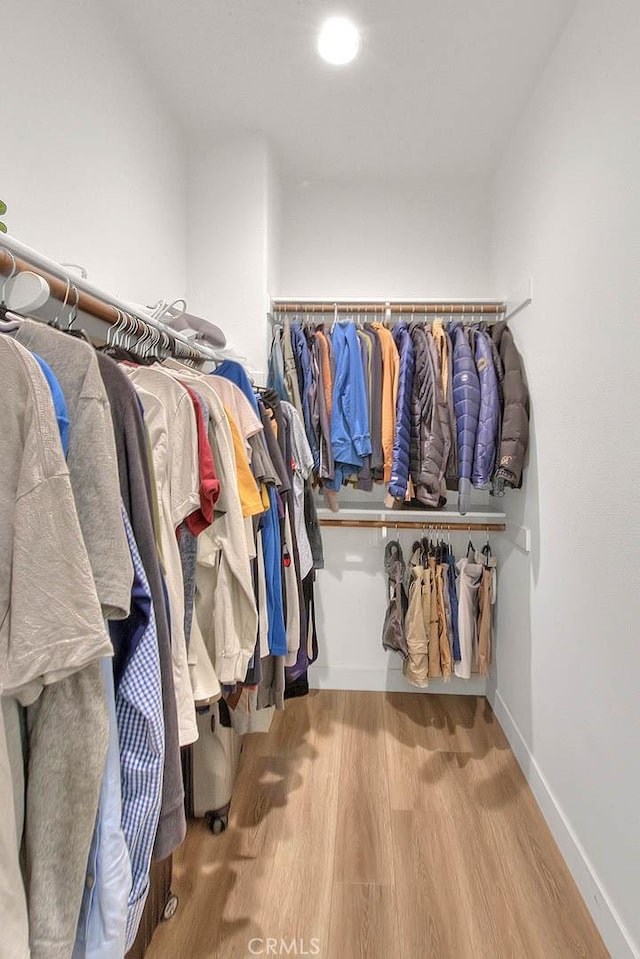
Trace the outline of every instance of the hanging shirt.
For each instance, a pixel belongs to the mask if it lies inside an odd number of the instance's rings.
[[[221,377],[230,381],[238,387],[249,402],[256,415],[259,416],[258,404],[254,394],[254,390],[253,385],[244,367],[240,363],[228,359],[221,362],[216,368],[211,375]]]
[[[115,442],[108,401],[99,370],[95,352],[88,344],[68,336],[40,322],[24,320],[14,334],[16,340],[29,350],[38,353],[51,368],[64,394],[70,419],[68,465],[80,525],[96,587],[105,619],[124,618],[128,615],[133,571],[120,511],[120,500]]]
[[[248,441],[250,437],[262,432],[263,426],[257,414],[250,401],[237,385],[223,376],[210,376],[209,379],[213,387],[222,401],[228,413],[232,416],[245,443],[246,449],[250,451]]]
[[[4,729],[3,712],[0,708],[0,808],[4,811],[0,820],[0,918],[3,940],[0,946],[0,956],[4,959],[29,959],[29,931],[25,891],[18,857],[19,847],[14,812],[14,799],[12,793],[12,780]]]
[[[188,516],[184,521],[191,533],[196,537],[213,522],[214,508],[220,494],[220,484],[216,474],[211,448],[208,437],[208,412],[206,416],[201,407],[205,403],[194,390],[182,383],[190,397],[193,405],[197,428],[198,446],[200,508]]]
[[[234,447],[237,485],[244,517],[259,515],[264,511],[258,487],[249,466],[238,427],[230,411],[223,407],[228,420]]]
[[[141,404],[134,386],[125,372],[114,360],[102,353],[98,353],[100,372],[108,395],[116,442],[121,497],[131,525],[149,586],[153,603],[161,673],[165,748],[162,782],[162,807],[156,837],[154,853],[157,859],[163,859],[170,855],[184,839],[186,832],[182,771],[178,737],[178,722],[173,675],[170,634],[163,578],[156,542],[152,504],[156,498],[150,476],[151,457],[147,454],[147,441]]]
[[[200,504],[200,491],[197,426],[192,401],[185,389],[167,373],[158,368],[125,368],[137,390],[145,411],[145,421],[150,435],[157,493],[160,507],[160,531],[166,571],[166,583],[169,600],[173,671],[179,730],[179,741],[182,746],[191,744],[198,736],[193,695],[189,674],[184,626],[184,586],[176,529]]]
[[[59,384],[51,369],[40,356],[35,353],[32,354],[38,363],[47,381],[51,392],[56,418],[58,425],[64,455],[67,456],[69,443],[69,419],[66,401]]]
[[[166,373],[191,384],[208,404],[210,418],[209,435],[221,487],[221,492],[213,524],[199,537],[196,588],[196,619],[220,683],[231,684],[244,681],[248,664],[254,651],[258,626],[257,610],[245,527],[238,489],[233,442],[230,425],[222,403],[210,381],[213,377],[182,367],[177,371],[168,366]]]
[[[34,357],[16,342],[4,337],[0,341],[0,379],[6,392],[0,446],[0,643],[0,690],[27,704],[38,701],[27,709],[30,761],[26,803],[27,816],[26,855],[30,879],[28,895],[30,944],[34,959],[44,959],[50,942],[72,951],[106,751],[107,713],[98,659],[112,652],[103,622],[60,441],[50,390]],[[4,928],[11,927],[17,917],[0,916]],[[68,788],[75,788],[74,796],[63,799]],[[24,808],[25,798],[17,797],[19,808]],[[11,865],[2,858],[0,871]],[[81,765],[76,758],[89,752]]]
[[[155,615],[147,580],[130,524],[125,516],[125,523],[138,589],[147,596],[147,616],[141,636],[129,661],[116,695],[115,708],[116,712],[122,797],[121,823],[131,866],[131,881],[127,891],[125,952],[129,949],[135,939],[148,893],[151,858],[162,802],[162,778],[165,748],[162,689]]]
[[[131,887],[131,865],[122,828],[122,793],[118,733],[115,711],[115,695],[111,664],[104,659],[101,663],[109,714],[109,743],[97,817],[88,860],[85,886],[72,959],[122,959],[125,949],[128,892]]]
[[[282,402],[282,409],[290,429],[293,460],[293,493],[294,521],[300,565],[300,576],[303,580],[313,568],[313,557],[305,522],[304,499],[304,486],[313,466],[313,458],[300,417],[294,407],[290,403]]]

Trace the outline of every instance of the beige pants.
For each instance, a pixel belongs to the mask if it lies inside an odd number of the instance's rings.
[[[493,572],[485,567],[482,572],[482,577],[478,594],[478,670],[481,675],[488,675],[491,658],[492,603],[493,581]]]
[[[425,591],[423,579],[423,568],[419,566],[412,566],[412,578],[409,589],[409,600],[405,623],[406,638],[409,654],[403,663],[403,672],[406,679],[415,686],[423,687],[428,685],[429,666],[428,659],[428,636],[425,624],[423,605],[423,595]]]
[[[439,564],[437,569],[438,611],[440,656],[442,675],[447,679],[451,677],[452,669],[452,655],[449,638],[449,625],[445,595],[448,588],[448,567],[444,564]]]

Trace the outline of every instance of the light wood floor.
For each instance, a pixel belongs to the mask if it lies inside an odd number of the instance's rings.
[[[484,699],[434,695],[322,691],[288,703],[267,736],[247,736],[227,833],[214,837],[203,823],[192,824],[185,844],[175,857],[173,889],[181,899],[177,914],[156,931],[147,959],[246,959],[263,947],[253,939],[298,941],[291,955],[312,954],[312,939],[319,940],[319,959],[605,959],[608,955],[497,722]]]

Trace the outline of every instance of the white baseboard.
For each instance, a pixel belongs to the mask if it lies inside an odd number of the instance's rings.
[[[640,959],[640,948],[634,943],[600,882],[586,853],[554,796],[511,713],[500,694],[493,685],[487,684],[486,695],[501,726],[559,848],[613,959]]]
[[[448,683],[441,679],[432,679],[426,688],[416,688],[405,680],[401,669],[382,670],[336,667],[321,667],[314,665],[309,670],[309,684],[311,688],[318,689],[407,692],[420,693],[441,693],[463,695],[485,695],[487,683],[484,678],[472,677],[469,681],[453,678]]]

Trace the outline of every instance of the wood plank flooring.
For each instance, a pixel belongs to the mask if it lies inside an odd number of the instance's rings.
[[[489,706],[483,698],[436,695],[323,691],[287,703],[286,710],[276,716],[270,734],[246,736],[227,832],[214,837],[203,823],[191,823],[186,841],[175,856],[173,889],[181,901],[176,915],[157,929],[146,959],[248,959],[253,955],[316,955],[324,959],[605,959],[609,956]]]

